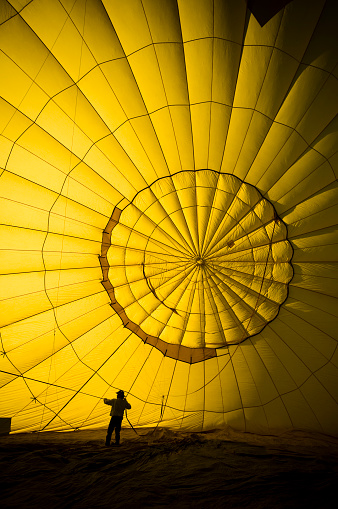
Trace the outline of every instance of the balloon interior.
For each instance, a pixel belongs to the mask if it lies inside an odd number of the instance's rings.
[[[1,232],[0,415],[3,426],[12,431],[61,431],[106,427],[108,413],[102,399],[111,398],[122,388],[132,406],[127,415],[134,428],[165,427],[178,431],[202,431],[227,428],[245,432],[273,435],[296,429],[338,435],[338,383],[336,249],[337,233],[337,6],[335,1],[292,0],[273,13],[251,11],[245,0],[136,0],[0,1],[0,100]]]

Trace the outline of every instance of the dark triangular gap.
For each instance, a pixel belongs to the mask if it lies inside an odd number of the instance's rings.
[[[258,22],[262,27],[290,2],[293,0],[246,0],[249,9]]]

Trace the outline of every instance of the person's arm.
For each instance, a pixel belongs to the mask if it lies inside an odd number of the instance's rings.
[[[126,399],[124,399],[125,403],[125,408],[127,409],[131,409],[131,405],[128,403]]]
[[[104,399],[104,403],[108,405],[112,405],[112,400],[105,398]]]

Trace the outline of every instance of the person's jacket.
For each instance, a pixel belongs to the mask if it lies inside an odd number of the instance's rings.
[[[110,415],[112,416],[116,416],[123,417],[125,408],[126,409],[131,409],[131,405],[128,403],[126,399],[118,398],[110,399],[106,399],[105,397],[104,402],[104,403],[111,406],[111,410]]]

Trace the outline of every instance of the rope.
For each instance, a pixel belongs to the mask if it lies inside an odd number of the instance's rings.
[[[163,394],[162,397],[162,401],[161,406],[160,417],[157,423],[157,424],[150,434],[154,433],[154,432],[157,428],[162,420],[165,406],[164,399],[165,398]],[[133,426],[128,417],[127,410],[126,408],[125,411],[125,415],[128,422],[131,427],[135,433],[139,436],[146,436],[148,434],[142,435],[140,435],[137,431]]]

